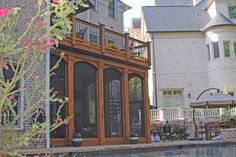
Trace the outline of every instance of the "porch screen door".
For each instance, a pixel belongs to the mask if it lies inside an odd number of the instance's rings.
[[[111,69],[105,69],[104,74],[104,89],[105,109],[105,136],[106,138],[115,137],[122,137],[123,135],[123,130],[122,111],[122,75],[119,71],[109,68]]]
[[[73,78],[74,86],[74,131],[77,132],[81,133],[84,138],[95,138],[98,136],[97,119],[97,107],[96,84],[96,79],[97,75],[96,68],[89,64],[84,62],[78,62],[74,64],[74,80]]]

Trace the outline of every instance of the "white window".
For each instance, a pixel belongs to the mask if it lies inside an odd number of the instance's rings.
[[[224,49],[224,56],[226,57],[230,57],[230,42],[228,41],[223,41]]]
[[[232,19],[236,19],[236,5],[232,5],[228,7],[229,11],[229,17]]]
[[[181,89],[166,89],[164,90],[163,91],[163,107],[168,108],[175,107],[184,106],[183,95],[183,90]]]
[[[108,0],[108,16],[114,18],[116,17],[116,0]]]
[[[23,99],[24,99],[22,91],[18,89],[22,89],[23,83],[23,79],[19,79],[21,80],[17,81],[15,87],[10,91],[14,93],[8,96],[9,100],[9,103],[11,103],[12,107],[13,110],[4,111],[3,109],[2,114],[2,115],[0,118],[0,126],[4,124],[6,124],[6,122],[13,123],[14,123],[15,127],[18,128],[22,128],[23,126],[23,119],[20,115],[23,111]],[[10,65],[8,65],[9,69],[8,70],[4,69],[3,70],[3,75],[5,82],[10,82],[14,75],[14,72]],[[16,91],[18,92],[13,92]]]
[[[219,58],[220,57],[219,48],[219,43],[218,42],[214,42],[212,43],[214,52],[214,58]]]

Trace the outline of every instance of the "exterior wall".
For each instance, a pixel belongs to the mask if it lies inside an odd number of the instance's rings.
[[[206,44],[207,44],[211,45],[210,47],[211,57],[211,61],[208,62],[208,87],[216,87],[226,92],[230,91],[231,92],[236,92],[236,81],[235,83],[236,75],[236,60],[234,52],[233,42],[235,42],[236,40],[236,31],[234,27],[217,27],[219,28],[212,29],[207,32],[206,33]],[[213,54],[213,47],[212,47],[211,43],[216,41],[220,43],[219,44],[220,58],[218,58],[214,59]],[[223,41],[230,41],[230,45],[231,57],[224,57],[224,52]]]
[[[155,57],[156,63],[156,76],[157,74],[156,83],[157,93],[158,107],[165,107],[162,103],[162,90],[172,88],[183,89],[184,102],[183,106],[188,106],[190,101],[195,100],[199,93],[204,90],[207,85],[207,69],[206,71],[207,63],[207,57],[206,48],[204,42],[204,37],[202,33],[157,33],[152,41],[155,47],[154,48]],[[191,98],[187,98],[189,93],[191,94]]]
[[[97,25],[101,24],[105,24],[105,27],[114,31],[121,33],[123,33],[123,26],[124,28],[123,19],[123,11],[122,11],[117,7],[116,15],[115,18],[109,17],[108,14],[108,4],[102,1],[97,0],[99,1],[98,2],[97,11],[93,10],[94,9],[89,9],[89,10],[78,15],[77,15],[78,17],[83,19],[87,21]],[[117,6],[119,5],[117,0]]]
[[[211,5],[208,10],[208,12],[211,17],[211,18],[215,17],[217,12],[219,12],[223,14],[225,16],[229,18],[229,14],[228,5],[232,4],[236,4],[235,0],[215,0]]]
[[[20,96],[24,98],[24,104],[20,104],[23,105],[22,110],[32,103],[28,104],[27,105],[26,97],[29,102],[31,101],[34,102],[38,101],[39,98],[43,98],[40,92],[45,90],[45,84],[44,86],[45,76],[45,65],[44,60],[43,58],[42,62],[34,65],[35,70],[34,75],[30,77],[26,82],[23,77],[24,84],[23,84],[25,89],[23,93],[22,91]],[[15,7],[20,7],[20,14],[19,21],[17,24],[17,31],[19,31],[19,35],[23,30],[25,30],[28,24],[32,17],[36,12],[35,5],[36,0],[9,0],[7,1],[3,0],[1,1],[0,2],[0,7],[9,8],[9,9]],[[28,128],[31,128],[32,121],[31,118],[26,118],[21,120],[23,121],[19,122],[21,123],[20,128],[17,129],[17,133],[21,134],[24,131],[28,130]],[[37,146],[38,147],[44,147],[46,146],[46,142],[45,135],[44,135],[40,137],[41,138],[30,142],[29,145],[31,147]],[[34,88],[36,84],[36,81],[38,85],[38,83],[42,83],[42,84],[41,88],[37,91],[36,92]],[[42,108],[44,108],[44,102],[43,100],[40,104],[42,105]],[[30,66],[31,59],[30,57],[27,62],[28,62]],[[25,75],[29,76],[31,72],[30,72]]]

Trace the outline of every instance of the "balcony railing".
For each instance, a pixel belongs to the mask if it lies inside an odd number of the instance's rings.
[[[99,25],[99,26],[77,18],[74,16],[71,17],[73,24],[72,31],[71,35],[62,42],[64,44],[71,45],[77,48],[82,49],[89,51],[93,53],[97,53],[122,60],[124,60],[145,66],[150,66],[151,57],[150,52],[150,42],[145,42],[132,38],[127,34],[122,34],[105,28],[105,25]]]
[[[188,119],[192,119],[192,111],[193,109],[189,107],[175,107],[171,108],[153,109],[150,110],[150,120],[152,121],[156,120],[160,121],[171,120],[179,120]],[[196,119],[211,118],[221,117],[223,112],[222,113],[222,109],[197,109],[195,113],[195,117]],[[236,108],[232,108],[230,111],[230,115],[236,115]]]

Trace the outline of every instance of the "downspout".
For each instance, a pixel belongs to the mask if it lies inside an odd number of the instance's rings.
[[[153,74],[154,79],[153,77],[154,89],[154,95],[156,96],[154,96],[156,109],[158,107],[157,98],[157,83],[156,68],[156,55],[154,49],[155,51],[155,46],[154,33],[152,33],[152,50],[153,58],[152,56],[153,64],[153,72],[154,76]]]
[[[46,148],[50,148],[50,50],[51,49],[47,48],[45,56],[45,108],[46,124],[46,129],[45,127],[46,135]],[[48,15],[46,24],[48,28],[49,26],[50,28],[50,15]],[[47,0],[49,1],[48,3],[47,6],[47,11],[50,11],[50,5],[49,6],[48,4],[50,4],[50,1],[51,0]]]

